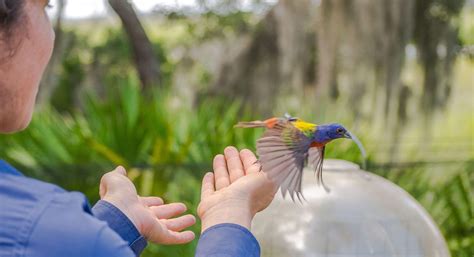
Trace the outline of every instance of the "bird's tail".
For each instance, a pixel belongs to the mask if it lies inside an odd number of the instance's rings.
[[[239,122],[233,127],[238,128],[252,128],[267,127],[267,124],[263,121],[251,121],[247,122]]]
[[[277,118],[271,118],[264,121],[259,121],[239,122],[233,127],[240,128],[258,128],[262,127],[269,128],[273,128],[279,121],[279,119]]]

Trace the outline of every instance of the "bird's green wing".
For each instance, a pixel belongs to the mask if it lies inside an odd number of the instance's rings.
[[[323,188],[327,191],[325,192],[329,192],[329,189],[325,184],[323,180],[322,173],[323,167],[323,163],[325,150],[325,146],[321,146],[323,147],[311,147],[308,152],[308,165],[313,167],[312,168],[316,171],[317,182],[319,186],[323,186]]]
[[[311,142],[310,138],[294,126],[288,121],[281,121],[271,128],[266,130],[261,138],[257,142],[257,152],[259,156],[259,160],[262,166],[262,170],[268,174],[270,178],[280,185],[280,190],[283,196],[288,192],[293,200],[295,194],[301,201],[302,194],[301,187],[302,173],[308,154],[308,150],[310,146]]]

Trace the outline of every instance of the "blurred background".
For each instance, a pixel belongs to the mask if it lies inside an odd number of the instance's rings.
[[[433,217],[447,240],[452,257],[472,257],[474,247],[474,0],[468,0],[331,0],[107,0],[53,0],[49,12],[56,34],[55,51],[41,85],[34,118],[29,128],[18,134],[0,137],[0,155],[29,176],[59,184],[67,189],[84,192],[93,204],[98,198],[99,176],[118,165],[126,166],[141,195],[161,195],[167,201],[184,201],[194,214],[198,203],[201,176],[211,168],[211,159],[228,145],[255,149],[255,141],[263,131],[234,129],[233,125],[239,120],[262,119],[288,113],[316,123],[340,122],[357,135],[368,150],[368,170],[387,178],[405,189],[421,203]],[[355,144],[342,140],[328,146],[327,156],[361,163],[361,158]],[[193,256],[196,240],[191,244],[180,246],[149,246],[142,256]],[[199,231],[199,223],[192,228]]]

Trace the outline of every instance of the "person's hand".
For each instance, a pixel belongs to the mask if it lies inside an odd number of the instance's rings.
[[[264,209],[271,203],[278,188],[275,183],[268,178],[266,172],[260,172],[260,165],[255,156],[250,150],[244,149],[239,153],[235,147],[227,147],[224,151],[224,155],[218,155],[214,158],[213,165],[214,172],[209,172],[204,176],[202,184],[201,201],[198,207],[198,214],[202,222],[202,232],[214,225],[224,223],[232,223],[240,225],[250,229],[252,220],[256,213]]]
[[[186,206],[181,203],[176,203],[164,204],[162,199],[158,197],[141,197],[137,195],[136,188],[127,176],[124,168],[119,165],[115,170],[105,174],[102,178],[100,184],[100,198],[112,204],[123,212],[133,223],[142,236],[152,242],[162,244],[180,244],[187,243],[193,240],[195,236],[192,231],[179,232],[195,224],[195,217],[189,214],[175,218],[172,217],[180,215],[186,211]]]

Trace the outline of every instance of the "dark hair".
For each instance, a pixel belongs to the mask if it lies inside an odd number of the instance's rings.
[[[7,47],[8,51],[7,52],[7,56],[13,55],[15,46],[18,44],[12,36],[14,30],[17,24],[21,19],[23,6],[26,0],[0,0],[0,46],[3,42]],[[5,57],[3,53],[0,52],[0,61]]]
[[[0,0],[0,29],[3,30],[7,29],[13,25],[14,23],[18,21],[21,15],[21,10],[24,3],[24,0]]]

